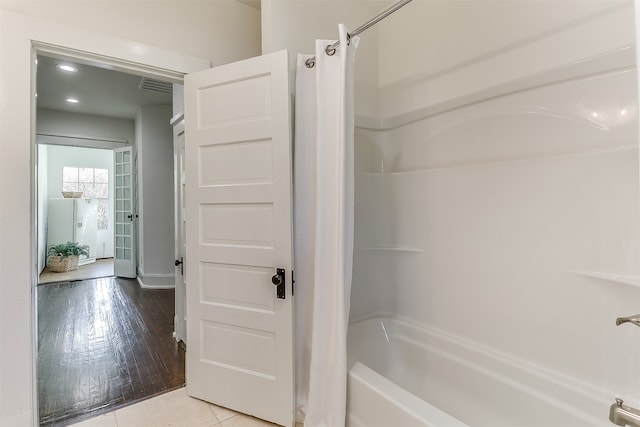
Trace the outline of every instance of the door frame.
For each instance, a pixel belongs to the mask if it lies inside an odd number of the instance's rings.
[[[66,136],[58,136],[54,137],[56,143],[50,143],[42,139],[42,134],[36,134],[36,146],[35,150],[38,154],[38,146],[52,147],[87,148],[85,149],[108,151],[114,154],[114,150],[119,147],[109,147],[106,145],[110,144],[115,145],[121,143],[114,141],[108,141],[104,140],[102,143],[106,147],[96,146],[92,146],[87,142],[88,140],[81,139],[79,143],[75,144],[64,144]],[[44,259],[45,257],[43,268],[46,267],[46,257],[47,244],[45,243],[44,247],[40,247],[40,236],[45,240],[46,236],[43,236],[44,230],[39,229],[36,216],[36,234],[35,238],[36,244],[36,260],[39,260],[40,255],[44,254]],[[37,198],[40,190],[38,180],[36,179],[35,197]],[[115,211],[115,202],[110,203],[110,214],[113,215]],[[37,284],[40,285],[40,279],[38,271],[36,275]],[[44,217],[44,222],[48,224],[49,215]],[[36,200],[36,212],[39,205],[39,200]],[[37,158],[38,163],[34,167],[40,167],[39,160],[41,159]],[[113,236],[111,236],[112,240],[116,241]],[[113,165],[113,160],[110,161]]]
[[[186,332],[186,267],[185,262],[186,258],[185,239],[186,230],[183,226],[185,213],[183,180],[185,160],[184,141],[182,143],[182,153],[180,150],[179,137],[185,133],[184,112],[182,112],[172,118],[170,124],[172,125],[173,137],[174,163],[174,232],[175,276],[174,280],[175,288],[174,338],[178,342],[182,341],[185,346],[187,343]]]
[[[90,38],[75,34],[70,37],[59,37],[52,32],[50,41],[30,39],[30,75],[31,81],[30,100],[30,174],[31,178],[30,187],[30,265],[31,311],[30,315],[31,327],[31,344],[30,348],[31,372],[30,390],[32,405],[31,424],[35,427],[39,426],[39,417],[37,385],[37,308],[36,289],[38,282],[37,260],[38,256],[37,225],[38,218],[37,199],[37,169],[36,118],[36,55],[44,55],[67,59],[88,65],[98,65],[107,66],[114,70],[183,84],[184,74],[208,68],[213,64],[210,60],[154,47],[139,45],[147,50],[144,58],[136,57],[136,53],[132,51],[130,41],[105,36],[92,32]],[[92,40],[93,44],[87,47],[86,40]]]

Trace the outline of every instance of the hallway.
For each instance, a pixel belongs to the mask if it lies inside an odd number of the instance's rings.
[[[142,400],[183,386],[185,381],[184,361],[185,351],[173,340],[174,291],[141,289],[135,279],[107,278],[49,284],[37,288],[38,310],[38,389],[40,424],[47,426],[62,426]]]

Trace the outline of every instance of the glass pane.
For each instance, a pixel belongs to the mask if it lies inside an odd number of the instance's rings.
[[[79,168],[79,181],[82,182],[89,183],[94,181],[94,177],[93,175],[94,169],[92,168]]]
[[[122,154],[124,154],[123,161],[126,162],[130,162],[130,154],[132,154],[128,151],[127,151]]]
[[[78,184],[76,183],[63,183],[62,190],[63,191],[79,191],[78,188]]]
[[[95,197],[100,198],[108,198],[108,184],[95,184],[94,187],[94,193]]]
[[[107,169],[98,168],[94,169],[94,173],[95,179],[94,177],[95,182],[100,183],[107,183],[109,182],[108,169]]]
[[[131,233],[131,225],[129,224],[124,224],[124,235],[130,235]]]
[[[116,152],[116,163],[122,163],[123,157],[123,153],[121,152]]]
[[[123,259],[128,260],[132,259],[131,258],[131,250],[129,249],[124,249],[124,255]]]
[[[102,199],[98,201],[98,211],[97,220],[98,230],[108,230],[109,212],[109,205],[108,200]]]
[[[116,172],[114,172],[118,175],[122,175],[122,171],[123,169],[121,164],[117,164],[116,167]]]
[[[63,182],[78,182],[78,168],[74,167],[63,167]]]
[[[120,223],[124,222],[124,213],[122,212],[116,212],[116,222]]]
[[[123,183],[123,177],[121,176],[116,176],[116,187],[122,187]]]
[[[131,186],[130,185],[130,175],[126,175],[123,177],[124,179],[123,185],[127,187]]]
[[[116,247],[123,247],[124,245],[124,237],[122,237],[118,236],[117,238],[116,236]]]
[[[124,245],[122,245],[126,248],[131,248],[131,238],[129,237],[124,237]]]
[[[123,165],[123,174],[129,174],[130,172],[130,165],[131,164],[127,163]]]
[[[116,259],[124,259],[124,250],[119,248],[117,248],[116,251]]]
[[[116,210],[122,211],[124,206],[124,202],[121,200],[117,200],[116,203]]]
[[[131,198],[130,197],[130,189],[128,188],[123,188],[124,192],[123,197],[127,199]]]
[[[125,234],[124,233],[124,225],[122,224],[117,224],[116,227],[116,234],[119,235]]]
[[[86,198],[94,198],[95,196],[93,186],[93,184],[89,183],[85,183],[81,182],[79,185],[79,191],[83,191],[83,197]]]
[[[127,211],[131,211],[131,204],[130,200],[124,200],[124,210]]]
[[[119,188],[117,188],[116,191],[116,199],[122,199],[123,197],[123,189]]]

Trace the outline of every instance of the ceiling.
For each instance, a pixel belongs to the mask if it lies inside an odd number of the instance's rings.
[[[172,104],[172,93],[163,93],[150,90],[140,89],[141,77],[112,70],[48,57],[39,55],[37,65],[37,84],[36,88],[38,108],[45,108],[87,114],[129,119],[134,119],[141,105]],[[56,66],[60,64],[66,64],[74,66],[78,71],[72,72],[62,71]],[[77,98],[78,103],[72,104],[65,100],[69,97]]]
[[[134,119],[141,105],[172,104],[172,94],[139,89],[141,77],[113,70],[105,66],[89,65],[66,60],[39,55],[37,66],[37,108],[43,108],[118,118]],[[392,2],[391,0],[367,0],[362,3],[377,9],[382,9]],[[260,0],[236,0],[253,8],[260,9]],[[65,72],[56,67],[60,64],[70,64],[77,68],[77,72]],[[65,101],[69,97],[77,98],[78,103],[72,104]]]

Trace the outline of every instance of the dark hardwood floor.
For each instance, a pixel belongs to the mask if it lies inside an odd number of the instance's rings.
[[[90,280],[42,285],[37,288],[38,310],[38,390],[40,426],[63,426],[182,386],[185,382],[184,360],[186,352],[173,340],[174,290],[148,290],[140,288],[135,280],[110,277]]]

